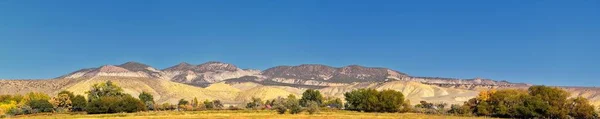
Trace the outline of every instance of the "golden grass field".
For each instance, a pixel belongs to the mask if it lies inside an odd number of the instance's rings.
[[[172,119],[211,119],[215,118],[249,119],[482,119],[485,117],[462,117],[454,116],[432,115],[409,113],[366,113],[346,111],[325,111],[318,114],[310,115],[305,113],[293,115],[289,114],[280,115],[273,111],[237,110],[239,111],[225,110],[221,110],[219,111],[191,111],[185,112],[169,111],[147,112],[130,113],[108,114],[98,114],[94,115],[78,114],[46,114],[24,115],[10,118],[23,118],[46,119],[51,119],[90,118],[115,118],[138,119],[161,119],[165,118]]]

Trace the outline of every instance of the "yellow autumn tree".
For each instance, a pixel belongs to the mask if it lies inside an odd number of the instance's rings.
[[[478,94],[477,99],[480,101],[485,101],[489,100],[489,99],[493,94],[497,92],[498,91],[494,89],[490,89],[492,90],[482,91]]]

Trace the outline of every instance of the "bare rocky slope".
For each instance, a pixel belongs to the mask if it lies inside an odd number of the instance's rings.
[[[0,94],[22,94],[33,91],[47,93],[53,95],[60,91],[65,90],[73,91],[77,94],[85,94],[92,84],[108,81],[112,81],[122,86],[125,92],[136,96],[143,91],[152,93],[157,101],[161,103],[166,102],[175,103],[182,98],[187,99],[198,98],[202,100],[210,100],[219,99],[228,104],[242,104],[254,97],[270,99],[291,94],[300,95],[305,89],[318,89],[326,96],[343,98],[343,93],[362,88],[371,88],[379,90],[390,89],[401,91],[413,104],[423,100],[431,102],[443,102],[453,104],[459,104],[477,95],[479,91],[502,88],[526,88],[532,85],[527,84],[476,78],[472,79],[462,79],[427,77],[416,77],[400,72],[385,68],[367,67],[353,65],[342,67],[333,67],[324,65],[310,64],[295,66],[277,66],[263,71],[239,68],[235,65],[219,62],[209,62],[197,65],[181,63],[171,67],[159,70],[148,65],[136,62],[129,62],[119,65],[106,65],[95,68],[82,69],[54,79],[42,80],[0,80]],[[600,105],[600,88],[566,87],[561,87],[570,92],[573,97],[578,96],[589,98],[594,105]]]

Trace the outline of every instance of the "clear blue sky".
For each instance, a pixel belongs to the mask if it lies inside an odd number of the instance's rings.
[[[119,64],[129,61],[137,61],[162,69],[184,61],[195,64],[211,61],[221,61],[235,64],[242,68],[264,69],[278,65],[321,64],[340,66],[355,64],[377,67],[386,67],[417,76],[431,76],[461,78],[479,77],[537,84],[572,86],[600,86],[600,64],[600,2],[596,0],[500,0],[496,1],[482,0],[457,1],[453,0],[393,1],[353,1],[349,0],[331,1],[318,0],[266,1],[181,0],[177,1],[129,0],[95,0],[91,1],[71,0],[1,0],[0,5],[0,78],[9,79],[20,78],[53,78],[83,68],[95,67],[107,64]]]

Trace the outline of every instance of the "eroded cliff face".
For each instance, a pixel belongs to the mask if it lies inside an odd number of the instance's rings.
[[[245,76],[253,76],[261,74],[259,70],[244,70],[239,68],[234,65],[220,62],[208,62],[203,64],[197,65],[196,66],[189,64],[185,63],[181,63],[175,66],[167,68],[163,70],[165,78],[172,81],[199,86],[207,86],[213,83],[219,82],[228,79],[237,78]]]

